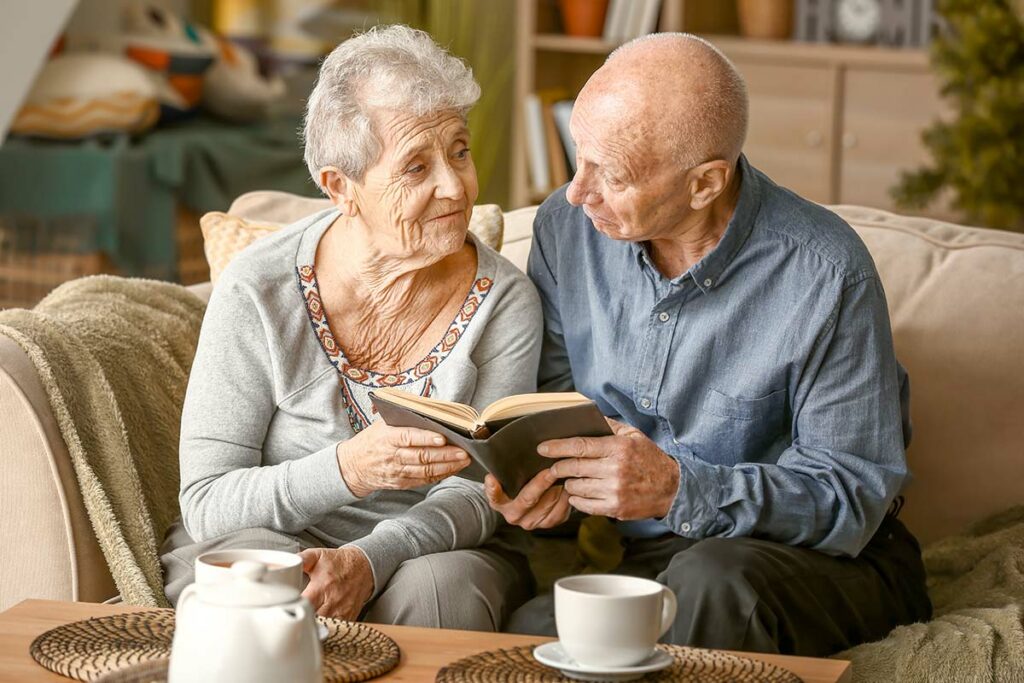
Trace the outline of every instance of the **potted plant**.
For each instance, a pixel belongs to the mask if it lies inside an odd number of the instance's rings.
[[[942,94],[948,98],[954,113],[952,119],[936,122],[923,133],[923,140],[933,159],[931,165],[903,175],[892,193],[898,203],[911,208],[923,208],[943,190],[950,190],[955,208],[963,211],[968,219],[989,227],[1024,232],[1024,114],[1024,3],[1019,0],[940,0],[938,9],[949,27],[934,40],[931,52],[932,61],[942,81]]]

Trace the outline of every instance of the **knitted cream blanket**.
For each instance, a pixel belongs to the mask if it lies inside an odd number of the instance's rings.
[[[57,288],[32,310],[15,309],[0,311],[0,333],[12,338],[30,356],[48,396],[50,405],[70,455],[87,513],[118,590],[127,604],[167,607],[157,549],[169,524],[178,516],[178,433],[183,399],[205,305],[183,286],[155,281],[98,276],[71,281]]]

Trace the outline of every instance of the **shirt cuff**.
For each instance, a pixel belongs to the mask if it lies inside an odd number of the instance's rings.
[[[288,496],[297,510],[311,520],[319,520],[322,516],[343,506],[350,504],[358,499],[349,489],[343,478],[337,460],[335,443],[308,456],[289,462],[287,481]]]
[[[715,467],[691,455],[674,456],[679,466],[679,485],[675,498],[666,515],[660,521],[678,535],[693,539],[702,539],[717,534],[718,507],[712,501],[717,500],[717,478],[715,472]]]
[[[416,556],[416,546],[400,524],[386,521],[378,524],[371,533],[345,545],[360,549],[366,556],[372,569],[374,584],[374,590],[371,600],[377,597],[403,562]]]

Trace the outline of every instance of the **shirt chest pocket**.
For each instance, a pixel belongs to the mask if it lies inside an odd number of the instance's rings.
[[[761,461],[776,451],[775,445],[789,434],[787,393],[784,388],[757,398],[742,398],[731,396],[714,389],[709,389],[699,414],[692,445],[695,454],[705,460],[719,464],[735,464],[741,462]]]

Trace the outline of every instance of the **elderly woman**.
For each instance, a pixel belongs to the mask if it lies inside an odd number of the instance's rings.
[[[309,582],[304,593],[322,615],[439,627],[494,630],[525,595],[529,571],[512,545],[492,539],[498,521],[479,484],[454,476],[470,462],[467,455],[434,432],[388,426],[376,416],[368,395],[377,386],[483,406],[504,395],[534,391],[541,336],[540,300],[523,273],[467,232],[478,189],[465,117],[481,92],[468,68],[419,31],[397,26],[370,31],[340,44],[325,61],[307,107],[304,154],[311,173],[335,206],[259,241],[236,258],[218,281],[205,317],[185,400],[180,440],[182,520],[170,530],[161,552],[167,593],[172,602],[192,579],[192,562],[199,553],[214,549],[261,548],[301,552]]]

